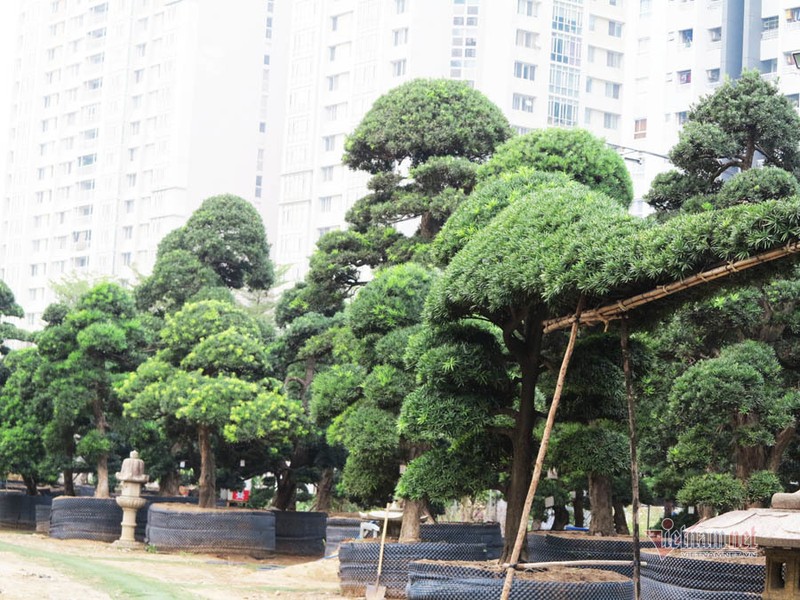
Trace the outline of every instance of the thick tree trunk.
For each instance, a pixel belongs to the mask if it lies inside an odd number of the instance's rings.
[[[576,527],[584,527],[585,518],[584,515],[584,500],[583,489],[575,490],[575,498],[573,499],[574,523]]]
[[[712,518],[716,515],[716,511],[713,506],[704,505],[700,505],[697,507],[700,520],[703,521]]]
[[[743,482],[747,480],[754,471],[763,470],[766,466],[766,452],[763,446],[760,445],[756,446],[738,446],[735,451],[736,471],[736,478]]]
[[[35,477],[28,475],[23,475],[22,477],[25,485],[27,494],[34,496],[38,494],[37,483]]]
[[[159,481],[159,494],[166,496],[175,496],[179,495],[180,481],[180,474],[173,470],[166,473]]]
[[[615,532],[620,535],[631,535],[627,523],[624,504],[618,500],[614,500],[612,503],[614,512],[613,517]]]
[[[406,499],[404,506],[401,529],[399,536],[399,542],[416,542],[420,541],[420,518],[423,512],[424,505],[424,501],[417,501]]]
[[[75,491],[73,477],[74,479],[74,474],[72,468],[66,468],[63,470],[64,486],[64,496],[75,496]]]
[[[198,426],[198,443],[201,461],[201,469],[199,481],[199,507],[204,508],[214,508],[216,505],[216,485],[215,462],[212,450],[211,438],[211,434],[207,426]]]
[[[332,499],[332,494],[334,483],[334,471],[332,467],[328,467],[323,470],[317,485],[317,495],[313,507],[314,511],[326,512],[330,510]]]
[[[769,452],[766,468],[773,472],[777,472],[779,466],[782,461],[783,455],[786,450],[793,439],[795,438],[797,431],[795,426],[790,426],[781,431],[776,437],[776,442]]]
[[[507,508],[505,526],[505,537],[503,553],[500,559],[500,563],[508,562],[512,554],[514,545],[521,520],[527,492],[531,479],[531,466],[533,462],[532,434],[533,426],[533,392],[536,382],[536,372],[526,374],[523,372],[522,400],[512,443],[513,452],[507,501]],[[527,557],[527,546],[525,542],[520,556],[524,561]]]
[[[591,508],[591,519],[589,531],[590,535],[612,536],[615,532],[612,511],[612,490],[611,479],[607,476],[589,473],[589,497]]]
[[[94,496],[98,498],[109,498],[108,452],[103,452],[97,457],[96,471],[97,479],[95,492]],[[95,422],[95,427],[101,438],[105,437],[107,429],[107,424],[103,407],[103,402],[97,397],[93,403],[93,410]]]
[[[552,526],[552,530],[559,531],[563,531],[569,523],[569,513],[564,505],[554,505],[554,521]]]

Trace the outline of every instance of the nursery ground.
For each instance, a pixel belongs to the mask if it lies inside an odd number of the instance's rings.
[[[162,599],[254,600],[271,598],[332,600],[342,598],[339,594],[336,558],[317,560],[280,556],[267,560],[256,560],[238,556],[195,555],[186,553],[166,554],[143,551],[125,551],[104,543],[81,540],[58,540],[35,534],[0,530],[0,596],[3,600],[40,598],[53,600]]]

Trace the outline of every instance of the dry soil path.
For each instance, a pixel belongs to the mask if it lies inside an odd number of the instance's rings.
[[[89,600],[130,599],[168,599],[252,600],[273,598],[313,600],[340,600],[337,577],[338,561],[334,558],[309,561],[287,557],[277,557],[267,560],[255,560],[241,557],[185,554],[163,554],[144,551],[124,551],[104,543],[79,540],[56,540],[36,534],[0,530],[0,600],[18,599]]]

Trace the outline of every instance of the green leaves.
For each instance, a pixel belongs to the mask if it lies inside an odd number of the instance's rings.
[[[481,181],[500,175],[512,173],[521,168],[529,168],[535,171],[564,173],[571,179],[603,193],[627,208],[633,199],[633,185],[623,160],[615,150],[606,146],[605,142],[585,130],[577,129],[548,128],[515,137],[499,146],[491,158],[479,168],[478,176]]]
[[[482,94],[461,82],[449,80],[428,80],[418,79],[398,86],[378,99],[356,129],[346,140],[344,163],[354,169],[375,173],[393,170],[396,165],[409,158],[413,168],[434,156],[464,157],[473,160],[485,159],[497,144],[512,135],[507,121],[499,109]]]

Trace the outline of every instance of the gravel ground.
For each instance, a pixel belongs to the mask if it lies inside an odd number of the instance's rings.
[[[94,600],[139,598],[168,599],[253,600],[270,598],[340,600],[337,571],[339,562],[336,558],[313,560],[283,556],[261,561],[239,556],[152,553],[145,550],[121,550],[109,544],[82,540],[56,540],[36,534],[0,530],[0,596],[1,600],[14,599]]]

